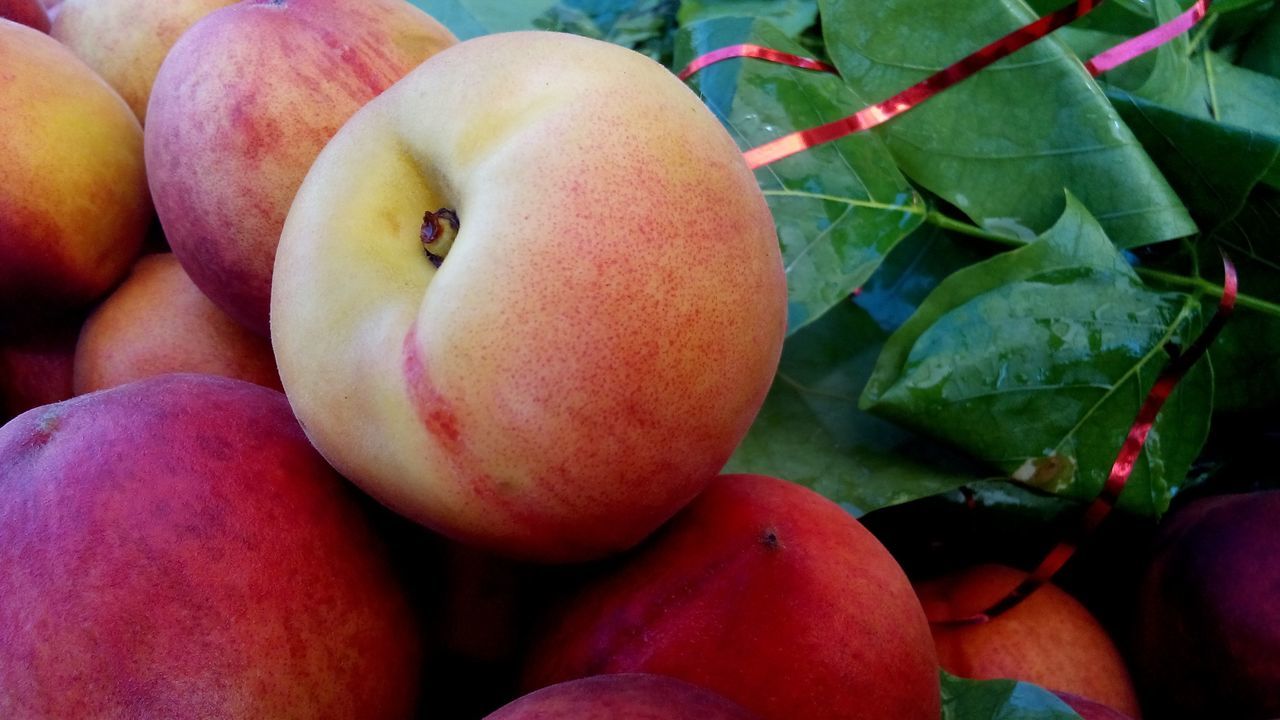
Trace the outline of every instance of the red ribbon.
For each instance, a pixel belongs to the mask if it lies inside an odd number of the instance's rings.
[[[1216,313],[1191,346],[1168,363],[1147,395],[1127,435],[1102,489],[1084,513],[1075,537],[1061,540],[1016,588],[979,613],[958,619],[930,620],[933,625],[962,625],[986,622],[1017,605],[1054,576],[1076,552],[1078,541],[1092,533],[1114,508],[1163,405],[1186,373],[1206,352],[1233,311],[1238,289],[1237,273],[1233,263],[1224,255],[1224,289]],[[996,62],[1095,9],[1104,0],[1079,0],[1020,28],[886,100],[837,121],[789,134],[742,153],[750,168],[757,169],[810,148],[876,126],[911,109]],[[1096,55],[1084,64],[1085,70],[1095,77],[1159,47],[1188,31],[1205,17],[1212,0],[1197,0],[1195,5],[1172,20]],[[696,58],[678,74],[681,80],[716,62],[736,57],[751,57],[807,69],[836,72],[831,66],[820,61],[749,44],[726,47]]]
[[[690,62],[677,76],[682,80],[686,80],[695,73],[709,65],[732,58],[755,58],[799,68],[836,73],[836,68],[824,62],[752,44],[740,44],[722,48],[702,55]]]
[[[1075,553],[1079,541],[1088,536],[1113,510],[1130,476],[1159,412],[1179,382],[1205,353],[1221,331],[1234,309],[1238,290],[1237,270],[1231,260],[1224,254],[1224,288],[1216,311],[1205,328],[1185,351],[1177,354],[1163,370],[1148,393],[1125,439],[1102,489],[1083,514],[1080,525],[1073,538],[1061,540],[1017,587],[982,611],[970,616],[954,619],[930,619],[931,624],[952,626],[984,623],[1011,609],[1050,580]]]
[[[1104,0],[1078,0],[1011,33],[885,100],[844,118],[812,128],[791,133],[744,152],[747,165],[754,170],[808,149],[876,126],[900,115],[1059,28],[1082,17],[1100,5]],[[1094,77],[1159,47],[1184,33],[1200,21],[1207,12],[1212,0],[1198,0],[1196,4],[1173,20],[1106,50],[1085,63],[1085,69]],[[824,62],[751,44],[739,44],[712,51],[696,58],[680,71],[679,76],[683,81],[705,67],[727,59],[749,57],[806,69],[836,73],[836,69]]]
[[[1095,77],[1157,48],[1167,43],[1194,27],[1207,13],[1212,0],[1198,0],[1197,3],[1176,18],[1153,29],[1119,44],[1095,56],[1085,63],[1086,70]]]

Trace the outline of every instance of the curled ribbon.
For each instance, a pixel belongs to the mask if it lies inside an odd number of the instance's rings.
[[[836,73],[835,68],[825,62],[752,44],[739,44],[719,49],[700,56],[689,63],[678,75],[681,80],[685,80],[705,67],[723,60],[746,57],[760,59],[801,68]]]
[[[1074,554],[1081,539],[1088,536],[1113,510],[1137,460],[1161,408],[1186,373],[1204,355],[1234,309],[1239,284],[1235,266],[1224,253],[1224,289],[1215,315],[1193,344],[1167,364],[1146,397],[1099,494],[1087,508],[1075,535],[1060,541],[1018,586],[982,611],[970,616],[955,619],[929,620],[934,625],[963,625],[987,622],[1012,608],[1050,580]],[[757,169],[810,148],[876,126],[915,107],[1005,57],[1092,11],[1105,0],[1082,0],[1062,7],[1007,35],[883,101],[837,121],[789,134],[742,153],[750,168]],[[1203,20],[1213,0],[1199,0],[1190,8],[1172,20],[1102,52],[1084,63],[1085,71],[1095,77],[1166,44]],[[834,67],[819,61],[748,44],[725,47],[698,57],[678,74],[684,80],[709,65],[731,58],[750,57],[807,69],[836,73]]]
[[[1205,328],[1185,351],[1176,355],[1163,370],[1148,393],[1125,439],[1102,489],[1086,510],[1074,536],[1059,541],[1040,563],[1017,587],[983,610],[970,616],[953,619],[930,619],[931,624],[952,626],[984,623],[1011,609],[1052,578],[1074,554],[1080,540],[1092,533],[1114,508],[1140,454],[1159,412],[1179,382],[1207,351],[1234,310],[1238,289],[1237,271],[1230,258],[1223,254],[1224,285],[1217,309]]]
[[[877,126],[911,109],[1059,28],[1085,16],[1105,0],[1078,0],[1014,31],[891,97],[844,118],[812,128],[791,133],[744,152],[748,166],[754,170],[816,146]],[[1100,53],[1085,63],[1085,69],[1095,77],[1157,48],[1184,33],[1199,22],[1207,12],[1212,0],[1198,0],[1196,4],[1173,20]],[[824,62],[751,44],[740,44],[718,49],[696,58],[677,74],[683,81],[709,65],[732,58],[756,58],[801,68],[835,73],[836,69]]]

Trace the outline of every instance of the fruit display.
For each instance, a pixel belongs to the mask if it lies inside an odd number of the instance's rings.
[[[1272,720],[1280,715],[1280,484],[1269,468],[1280,424],[1280,0],[521,0],[0,0],[0,720],[346,718],[401,720]]]

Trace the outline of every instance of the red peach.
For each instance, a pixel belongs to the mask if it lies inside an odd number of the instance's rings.
[[[215,9],[233,4],[237,0],[66,0],[59,7],[50,31],[53,37],[67,45],[117,91],[134,112],[140,122],[145,122],[146,107],[154,79],[167,53],[182,34],[199,19]]]
[[[14,328],[0,336],[0,424],[15,416],[35,407],[65,400],[73,396],[72,380],[75,348],[82,321],[79,316],[42,319],[36,328]]]
[[[1173,515],[1158,535],[1152,560],[1141,584],[1134,660],[1152,716],[1175,718],[1231,718],[1235,720],[1261,720],[1280,717],[1280,489],[1205,498],[1188,504]]]
[[[74,385],[76,395],[123,384],[142,378],[172,372],[194,372],[237,378],[279,390],[280,384],[270,344],[231,319],[217,307],[194,285],[172,253],[143,256],[123,283],[90,315],[83,328],[76,351]]]
[[[5,19],[28,26],[41,32],[48,33],[52,27],[48,11],[41,0],[0,0],[0,19]]]
[[[985,623],[968,625],[933,624],[933,634],[942,668],[956,676],[974,679],[1014,679],[1033,683],[1051,690],[1068,692],[1102,703],[1135,717],[1139,714],[1137,698],[1126,665],[1109,635],[1083,605],[1054,585],[1045,585],[1008,611]],[[1027,576],[1021,570],[995,565],[981,565],[917,584],[916,590],[927,613],[933,621],[972,616],[1006,595]]]
[[[152,215],[143,161],[143,134],[136,119],[118,95],[68,49],[44,33],[0,19],[0,177],[7,178],[0,186],[0,323],[28,320],[36,314],[82,307],[106,293],[119,281],[137,256]]]
[[[267,336],[272,269],[281,231],[295,193],[320,150],[354,112],[427,58],[457,41],[441,24],[403,0],[247,0],[205,15],[180,37],[165,58],[153,84],[146,114],[145,151],[149,182],[165,235],[194,282],[225,312],[260,335]]]
[[[635,673],[604,675],[565,682],[542,689],[522,697],[487,716],[485,720],[757,720],[756,716],[712,692],[673,678],[656,675]]]
[[[1061,692],[1054,693],[1084,720],[1133,720],[1130,716],[1120,712],[1108,706],[1071,693]]]
[[[0,429],[0,654],[0,718],[408,718],[414,710],[421,650],[416,617],[354,491],[311,448],[281,393],[241,381],[200,375],[166,375],[28,411]]]
[[[901,568],[877,540],[838,505],[806,488],[772,477],[743,475],[717,477],[701,495],[614,570],[593,581],[558,610],[549,632],[536,645],[526,667],[526,686],[535,687],[600,673],[647,672],[673,676],[712,690],[769,720],[804,718],[878,720],[936,720],[941,712],[938,667],[924,614]]]

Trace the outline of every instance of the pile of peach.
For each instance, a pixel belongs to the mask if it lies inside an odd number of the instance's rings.
[[[626,49],[566,35],[518,32],[459,42],[441,25],[403,0],[66,0],[47,9],[37,0],[0,0],[0,83],[0,422],[0,659],[0,718],[332,718],[489,717],[934,720],[941,715],[939,668],[972,678],[1017,677],[1049,687],[1087,718],[1138,717],[1138,700],[1119,651],[1087,609],[1053,586],[987,625],[932,628],[926,618],[971,613],[1018,583],[1019,572],[990,565],[913,586],[887,549],[842,507],[803,487],[772,477],[718,474],[759,411],[778,365],[786,323],[785,278],[770,210],[732,139],[701,101],[664,68]],[[1264,631],[1210,625],[1223,597],[1252,597],[1230,573],[1204,588],[1187,575],[1213,542],[1223,564],[1280,549],[1275,527],[1240,519],[1278,494],[1186,512],[1146,587],[1156,597],[1174,588],[1210,619],[1156,613],[1143,629],[1154,697],[1184,697],[1197,708],[1278,709],[1275,659],[1257,658],[1258,677],[1224,673],[1220,686],[1185,679],[1215,669]]]

